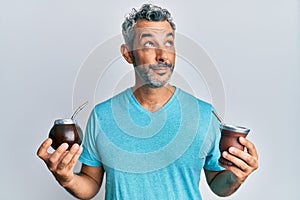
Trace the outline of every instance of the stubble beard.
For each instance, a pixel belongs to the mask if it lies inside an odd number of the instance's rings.
[[[137,74],[140,78],[142,80],[142,84],[154,88],[159,88],[165,86],[169,81],[173,72],[174,67],[170,64],[165,64],[151,65],[151,64],[147,66],[139,66],[133,65],[135,66],[135,70]],[[154,69],[156,69],[157,68],[164,68],[168,70],[164,73],[156,73]]]

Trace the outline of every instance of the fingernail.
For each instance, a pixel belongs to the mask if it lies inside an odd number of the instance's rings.
[[[51,138],[47,138],[47,141],[45,142],[49,142],[47,143],[52,142],[52,139]]]
[[[62,145],[63,149],[67,149],[69,145],[67,143],[63,143]]]
[[[76,143],[75,143],[72,148],[75,150],[77,150],[79,147],[80,146]]]
[[[230,153],[234,153],[235,152],[235,148],[234,147],[230,147],[229,150]]]

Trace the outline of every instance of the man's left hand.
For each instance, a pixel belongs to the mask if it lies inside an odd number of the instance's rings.
[[[246,151],[243,151],[236,148],[232,147],[229,148],[229,152],[225,150],[222,154],[222,156],[226,159],[230,161],[235,165],[232,166],[224,165],[220,163],[221,166],[230,171],[236,176],[237,180],[237,182],[242,183],[243,183],[250,174],[258,168],[258,155],[254,144],[247,139],[240,136],[239,141],[239,142],[246,147]]]

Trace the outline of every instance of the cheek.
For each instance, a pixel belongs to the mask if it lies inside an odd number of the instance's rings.
[[[170,52],[168,56],[169,59],[172,64],[174,65],[176,56],[176,53],[174,52]]]
[[[140,50],[136,51],[135,56],[135,61],[140,64],[148,64],[153,63],[153,60],[155,60],[155,54],[153,50],[149,49],[144,49],[146,50]]]

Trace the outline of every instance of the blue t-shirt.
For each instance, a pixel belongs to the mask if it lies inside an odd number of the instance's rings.
[[[112,98],[96,106],[90,115],[83,144],[83,152],[80,157],[80,161],[89,166],[103,166],[106,173],[106,186],[105,199],[115,199],[136,200],[147,199],[156,200],[201,199],[199,188],[200,175],[202,168],[214,171],[224,170],[218,165],[220,132],[219,123],[212,113],[213,106],[196,98],[180,89],[176,88],[175,92],[168,102],[159,110],[152,113],[142,107],[134,96],[130,88]]]

